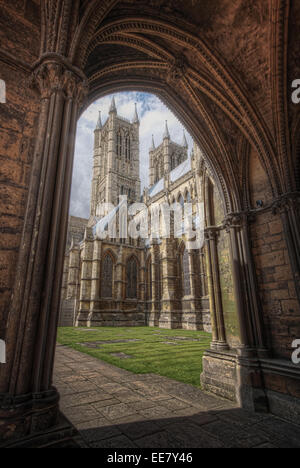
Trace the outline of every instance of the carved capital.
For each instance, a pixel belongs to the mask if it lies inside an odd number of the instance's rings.
[[[220,230],[218,228],[210,227],[205,229],[204,236],[206,241],[216,241],[218,238],[220,234]]]
[[[240,229],[246,226],[248,221],[246,213],[233,213],[228,215],[225,219],[223,223],[223,228],[227,230],[225,231],[229,233],[230,229]]]
[[[68,69],[64,63],[57,60],[49,60],[39,64],[35,69],[32,74],[30,81],[31,86],[39,89],[42,99],[49,99],[55,93],[63,93],[66,99],[74,99],[80,106],[88,91],[88,86],[87,81],[77,74],[72,70]]]

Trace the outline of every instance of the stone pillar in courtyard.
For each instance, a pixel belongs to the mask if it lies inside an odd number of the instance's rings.
[[[149,326],[159,326],[160,308],[160,291],[161,287],[160,282],[160,247],[157,240],[153,239],[151,242],[151,250],[150,248],[151,256],[151,263],[152,285],[152,298],[151,309],[149,317]]]
[[[76,323],[77,326],[90,326],[92,318],[91,302],[92,286],[93,253],[93,249],[94,243],[93,236],[91,228],[86,228],[81,257],[82,261],[81,273],[80,292],[80,303],[79,312]]]
[[[91,317],[91,322],[97,321],[98,315],[100,311],[100,290],[101,268],[102,242],[102,241],[96,239],[93,243],[93,259],[92,264],[91,287],[91,301],[90,305]]]
[[[181,301],[178,296],[177,279],[177,269],[175,253],[176,252],[174,236],[170,238],[166,238],[162,240],[161,251],[162,288],[163,292],[161,302],[161,313],[159,322],[159,326],[163,328],[182,328],[182,310]]]
[[[45,55],[33,67],[32,82],[35,86],[40,97],[39,119],[36,126],[36,139],[31,164],[31,177],[28,190],[21,245],[16,272],[14,290],[6,325],[7,355],[7,365],[0,370],[0,393],[5,395],[6,404],[1,406],[0,415],[1,434],[5,440],[13,442],[15,438],[32,438],[42,431],[47,431],[49,441],[53,432],[60,433],[57,424],[61,419],[58,405],[59,397],[57,391],[52,385],[52,379],[62,279],[66,240],[76,129],[79,110],[87,88],[84,74],[55,54]],[[73,432],[65,422],[66,435]]]

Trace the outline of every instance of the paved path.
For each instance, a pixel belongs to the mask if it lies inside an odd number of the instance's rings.
[[[80,432],[82,438],[79,440],[80,446],[90,448],[188,448],[257,447],[264,448],[289,447],[300,447],[300,427],[288,423],[269,415],[249,413],[238,408],[232,403],[204,393],[195,387],[152,374],[142,375],[133,374],[66,347],[58,346],[56,356],[55,383],[61,395],[61,409]]]

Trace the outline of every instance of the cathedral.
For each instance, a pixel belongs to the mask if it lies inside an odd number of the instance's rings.
[[[299,96],[300,2],[296,0],[202,0],[24,0],[16,2],[1,0],[0,29],[0,160],[0,345],[5,346],[5,356],[0,359],[0,447],[45,446],[72,435],[72,429],[64,417],[59,393],[54,384],[54,366],[58,324],[83,328],[100,325],[155,325],[165,328],[211,330],[212,340],[202,359],[201,389],[229,399],[250,412],[264,412],[299,425],[300,415],[300,367],[298,361],[298,343],[300,339],[300,107]],[[96,122],[90,219],[69,218],[69,211],[76,132],[79,117],[95,100],[124,91],[155,93],[181,121],[196,142],[191,155],[184,138],[181,146],[174,143],[166,125],[162,143],[155,136],[149,151],[149,187],[142,192],[139,174],[139,117],[132,105],[133,120],[122,119],[113,100],[107,122]],[[109,228],[112,205],[119,215],[125,199],[131,208],[138,202],[153,210],[164,205],[192,203],[192,220],[197,228],[199,218],[204,225],[204,245],[191,250],[185,235],[175,236],[182,223],[174,220],[174,236],[115,237]],[[299,434],[281,424],[280,434],[299,440]],[[251,413],[247,441],[258,436]],[[108,225],[108,235],[103,239],[98,233]],[[225,435],[224,413],[219,428]],[[203,218],[195,209],[202,206]],[[278,435],[270,423],[275,439]]]
[[[184,233],[167,239],[152,236],[150,231],[146,239],[134,239],[129,236],[99,239],[96,234],[98,223],[104,225],[111,215],[107,207],[111,206],[111,213],[120,211],[120,198],[125,196],[129,204],[143,202],[150,212],[164,203],[172,205],[190,203],[196,213],[197,190],[200,190],[195,161],[202,155],[196,145],[190,157],[185,133],[181,145],[173,142],[166,122],[162,143],[156,148],[153,135],[149,154],[149,186],[141,196],[139,139],[140,122],[136,106],[132,121],[118,115],[116,104],[113,97],[107,122],[102,125],[101,112],[94,132],[94,156],[90,211],[90,218],[86,220],[70,216],[64,271],[60,317],[60,326],[158,326],[164,328],[178,328],[211,331],[206,260],[204,249],[188,249]]]

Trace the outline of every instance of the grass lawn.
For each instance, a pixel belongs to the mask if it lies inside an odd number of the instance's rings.
[[[211,335],[207,333],[198,331],[172,330],[163,330],[158,328],[146,327],[120,328],[104,327],[91,329],[63,328],[58,328],[58,343],[87,354],[109,363],[137,374],[153,373],[171,378],[178,381],[200,387],[200,375],[202,371],[202,357],[205,350],[210,347]],[[123,353],[131,358],[123,359],[112,354]],[[116,341],[133,340],[119,343],[113,342]],[[109,343],[94,343],[100,341]]]

